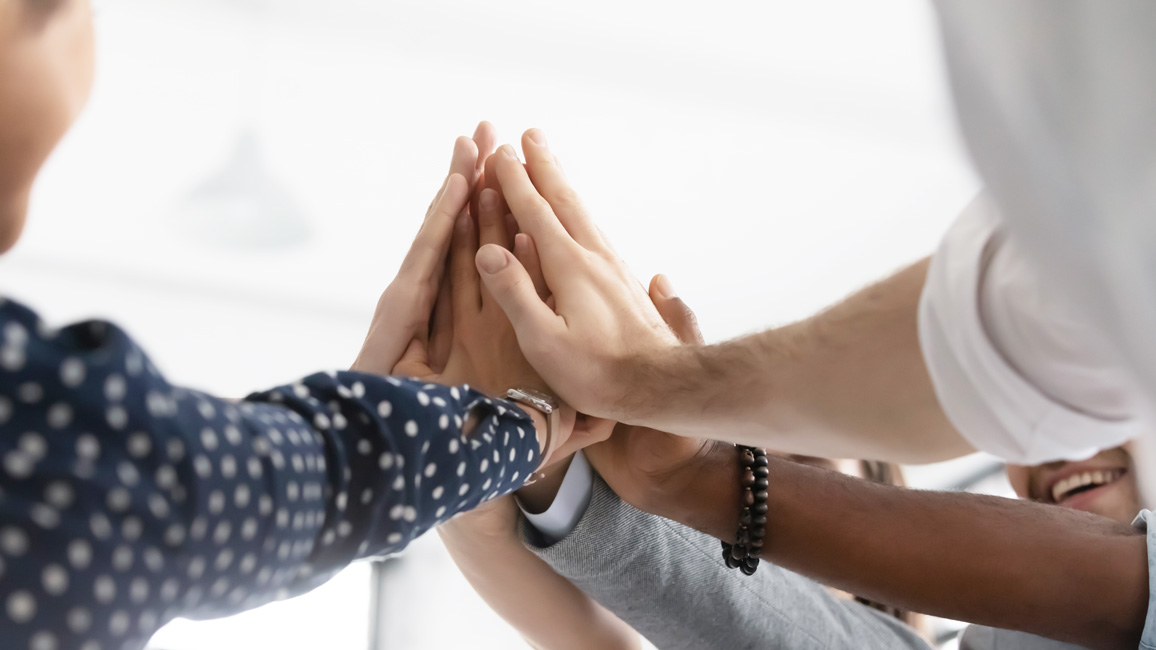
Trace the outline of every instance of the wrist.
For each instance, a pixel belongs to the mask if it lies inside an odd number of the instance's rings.
[[[521,506],[529,513],[540,514],[547,511],[555,500],[572,461],[573,455],[544,470],[536,481],[516,491],[515,495]]]
[[[525,405],[519,404],[519,407],[531,418],[535,436],[538,446],[540,465],[546,461],[549,450],[546,447],[548,443],[548,429],[549,423],[546,414]]]
[[[511,496],[506,496],[489,503],[483,504],[474,510],[462,513],[437,526],[437,530],[447,546],[451,545],[468,548],[472,552],[486,551],[514,541],[518,541],[517,522],[517,508]]]
[[[663,426],[670,420],[679,417],[675,409],[696,391],[695,383],[702,374],[702,365],[699,358],[703,345],[683,345],[641,352],[618,360],[609,376],[621,378],[620,382],[607,388],[610,395],[606,405],[607,417],[622,423],[671,431],[670,426]]]
[[[730,540],[738,526],[742,498],[741,469],[732,444],[713,441],[705,447],[694,463],[688,464],[675,476],[653,482],[646,499],[650,507],[645,509],[650,513],[673,520],[722,540]]]

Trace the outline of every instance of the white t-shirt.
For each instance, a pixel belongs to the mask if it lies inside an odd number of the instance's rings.
[[[1041,289],[1047,284],[1049,309],[1065,303],[1064,319],[1075,313],[1101,339],[1070,358],[1077,364],[1091,357],[1095,377],[1108,367],[1120,404],[1097,396],[1094,404],[1069,404],[1051,379],[1053,368],[1033,361],[1043,357],[1017,346],[1053,326],[1050,312],[1041,314],[1036,327],[1026,313],[992,317],[988,325],[1002,330],[988,339],[1025,358],[1013,360],[1020,379],[969,356],[984,347],[974,320],[968,331],[974,342],[965,343],[946,333],[956,324],[946,321],[924,323],[924,347],[939,391],[951,418],[977,446],[1017,460],[1078,456],[1119,444],[1130,426],[1146,445],[1135,455],[1148,501],[1156,504],[1156,428],[1136,426],[1136,411],[1146,420],[1156,420],[1156,118],[1156,2],[1141,0],[1062,2],[1050,0],[935,0],[960,124],[976,166],[999,210],[995,228],[1016,243],[1018,263],[1035,270]],[[975,292],[947,297],[954,268],[967,268],[964,252],[954,253],[950,237],[939,253],[938,268],[925,296],[924,316],[942,319],[969,312],[963,301],[977,300]],[[1009,406],[1010,396],[998,394],[997,386],[1029,400],[1027,406]],[[1083,381],[1060,371],[1060,384],[1074,387]],[[965,398],[996,400],[989,404],[965,404]],[[1111,359],[1100,358],[1101,347],[1109,348]],[[1010,322],[1023,332],[1003,332]]]
[[[919,311],[919,334],[924,357],[938,397],[949,419],[975,447],[1019,464],[1033,464],[1060,459],[1082,459],[1136,437],[1142,429],[1142,393],[1102,331],[1068,303],[1053,284],[1044,282],[1003,227],[998,209],[988,195],[980,195],[957,219],[932,259]]]

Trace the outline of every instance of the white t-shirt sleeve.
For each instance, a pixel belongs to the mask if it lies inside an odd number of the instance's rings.
[[[989,198],[982,194],[965,210],[947,234],[931,263],[919,310],[919,341],[937,396],[949,420],[973,446],[1018,464],[1036,464],[1053,460],[1086,458],[1101,449],[1115,447],[1136,436],[1140,427],[1133,386],[1101,335],[1063,301],[1050,297],[1002,228],[998,210]]]

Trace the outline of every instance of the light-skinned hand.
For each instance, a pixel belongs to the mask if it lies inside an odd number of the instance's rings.
[[[431,321],[436,301],[448,301],[448,284],[442,282],[454,224],[457,218],[466,208],[468,200],[482,173],[482,164],[492,151],[496,141],[496,132],[489,122],[480,122],[472,138],[463,136],[456,140],[448,174],[441,188],[430,205],[420,229],[396,276],[380,297],[367,337],[352,369],[382,375],[396,374],[394,369],[406,353],[414,376],[424,376],[440,370],[448,357],[450,337],[444,335],[444,331],[453,325],[443,319]],[[443,329],[443,334],[434,338],[441,346],[430,344],[431,332]]]
[[[482,246],[475,260],[485,286],[510,318],[525,357],[563,400],[582,413],[627,422],[630,414],[624,403],[630,392],[646,381],[646,368],[656,359],[679,346],[679,342],[652,303],[649,295],[599,230],[561,170],[541,131],[529,130],[521,140],[526,159],[524,167],[511,146],[502,146],[486,163],[488,178],[492,169],[520,231],[530,236],[540,256],[542,274],[553,301],[552,308],[541,296],[525,266],[509,251],[497,245]]]

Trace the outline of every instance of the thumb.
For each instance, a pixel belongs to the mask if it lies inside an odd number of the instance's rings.
[[[704,339],[699,328],[696,315],[677,295],[671,282],[664,274],[655,275],[650,284],[649,294],[654,305],[667,324],[684,344],[704,344]]]
[[[526,334],[540,331],[553,325],[556,315],[541,299],[530,276],[516,257],[503,247],[489,243],[478,251],[475,262],[482,280],[490,294],[498,303],[509,319],[520,339]]]
[[[425,377],[433,374],[430,365],[427,346],[421,339],[413,338],[401,358],[388,374],[400,376]]]

